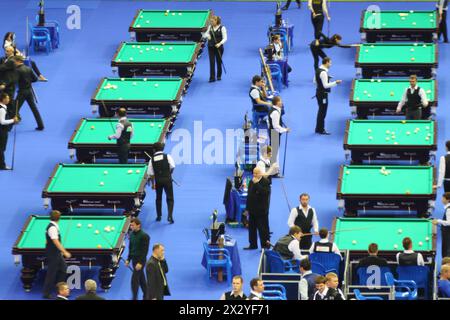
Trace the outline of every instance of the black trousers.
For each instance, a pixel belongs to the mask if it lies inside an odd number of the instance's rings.
[[[58,282],[66,281],[67,275],[67,267],[66,263],[64,259],[60,254],[56,257],[50,257],[52,258],[47,257],[47,272],[44,283],[43,290],[43,295],[49,295],[55,291],[55,287]]]
[[[157,216],[160,217],[162,216],[162,197],[163,191],[164,191],[166,195],[166,199],[168,210],[168,218],[173,218],[174,197],[173,192],[173,186],[172,181],[157,181],[156,184],[156,204]]]
[[[287,0],[286,5],[285,3],[285,8],[289,8],[290,4],[291,4],[292,0]],[[297,3],[299,7],[301,6],[301,2],[300,0],[296,0]]]
[[[38,109],[33,95],[31,90],[25,90],[23,91],[19,91],[17,97],[18,103],[18,107],[19,113],[22,106],[25,101],[27,102],[33,114],[37,124],[37,127],[42,128],[44,127],[44,125],[40,114]]]
[[[118,145],[118,155],[119,163],[122,164],[127,164],[128,162],[130,146],[130,144],[120,144],[122,145]]]
[[[30,60],[31,67],[32,69],[38,77],[41,76],[41,73],[35,62],[32,60]]]
[[[422,110],[421,108],[414,110],[409,110],[409,108],[406,108],[405,112],[406,118],[406,120],[421,120],[422,118]]]
[[[7,144],[8,136],[8,127],[10,126],[6,126],[0,125],[0,168],[2,168],[6,167],[5,158],[5,153]]]
[[[447,11],[445,10],[443,10],[442,19],[440,22],[439,26],[439,30],[438,39],[440,39],[442,35],[443,37],[445,42],[448,42],[447,27],[447,21],[446,23],[447,17]]]
[[[303,250],[309,250],[311,248],[312,244],[312,236],[305,236],[301,238],[300,243],[300,249]]]
[[[317,115],[315,132],[318,133],[325,131],[325,119],[327,114],[328,104],[328,93],[318,93],[317,92],[316,97],[318,104],[318,111]]]
[[[442,247],[442,258],[446,257],[450,257],[450,227],[446,227],[442,226],[441,229]]]
[[[322,13],[314,18],[312,14],[311,15],[311,21],[313,25],[314,31],[314,38],[315,40],[319,40],[320,38],[320,34],[322,33],[324,22],[324,14]]]
[[[216,77],[215,65],[217,64],[217,76],[219,79],[222,75],[222,61],[221,57],[223,57],[224,49],[223,45],[218,48],[214,46],[208,46],[208,50],[210,66],[210,79],[215,79]]]
[[[144,262],[142,266],[141,270],[137,271],[136,268],[136,264],[133,260],[132,262],[133,270],[131,281],[131,286],[133,298],[133,300],[137,300],[139,287],[140,287],[143,293],[143,296],[144,300],[147,294],[147,283],[145,275],[145,267],[146,263]]]
[[[322,60],[323,59],[327,56],[323,50],[319,47],[312,45],[310,45],[310,49],[313,56],[314,62],[314,70],[318,70],[317,69],[319,66],[319,56]]]
[[[261,248],[266,247],[267,243],[266,242],[270,240],[268,214],[256,215],[249,213],[249,241],[250,247],[257,247],[258,233],[260,240]]]
[[[448,181],[444,180],[443,183],[444,192],[450,192],[450,181]]]

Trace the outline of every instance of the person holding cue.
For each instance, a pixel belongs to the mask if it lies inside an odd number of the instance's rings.
[[[442,197],[442,202],[444,206],[444,214],[442,219],[435,219],[431,222],[435,225],[441,225],[441,234],[442,246],[441,250],[443,258],[450,256],[450,192],[445,192]]]
[[[221,23],[221,18],[218,16],[212,16],[210,20],[211,24],[208,28],[203,37],[208,40],[208,50],[210,66],[210,75],[209,82],[216,82],[215,68],[215,64],[217,64],[217,80],[220,81],[222,74],[222,61],[224,50],[224,45],[227,40],[227,31],[225,27]]]
[[[320,35],[322,32],[324,21],[324,15],[326,15],[328,21],[332,20],[331,19],[330,16],[328,12],[327,4],[327,0],[308,0],[308,7],[311,12],[311,21],[313,25],[314,31],[314,37],[317,42],[320,38]]]
[[[62,213],[54,209],[50,214],[50,222],[47,227],[45,232],[46,244],[45,248],[47,265],[47,271],[43,288],[43,298],[47,299],[51,299],[51,292],[55,287],[56,283],[59,283],[65,281],[67,276],[67,266],[64,258],[71,259],[71,254],[64,248],[61,242],[61,235],[59,227],[59,221]]]
[[[299,198],[300,202],[300,206],[292,209],[289,216],[287,225],[291,228],[295,226],[299,227],[303,233],[310,233],[313,228],[313,233],[317,234],[319,231],[319,225],[317,215],[315,209],[309,205],[310,197],[308,193],[302,193]],[[300,250],[310,250],[312,243],[312,235],[304,235],[300,240]]]
[[[444,39],[444,43],[448,43],[447,24],[446,19],[447,21],[448,1],[449,0],[438,0],[438,2],[436,6],[439,14],[439,30],[438,39],[440,39],[442,35]]]
[[[116,139],[118,148],[118,156],[120,164],[127,164],[129,155],[130,145],[130,141],[133,136],[134,132],[132,124],[127,118],[127,113],[125,108],[120,108],[117,112],[117,116],[119,117],[119,121],[116,125],[116,130],[115,134],[108,136],[108,140]]]
[[[399,103],[396,110],[396,113],[400,113],[405,106],[406,120],[422,120],[422,107],[427,107],[429,103],[424,89],[419,87],[417,84],[417,75],[410,75],[409,79],[410,83],[410,87],[406,88],[401,101]]]
[[[8,111],[8,107],[7,107],[10,102],[10,98],[8,94],[4,92],[0,94],[0,170],[12,170],[12,168],[7,166],[5,162],[5,154],[7,143],[9,130],[9,126],[17,123],[20,121],[16,115],[13,119],[7,119]]]

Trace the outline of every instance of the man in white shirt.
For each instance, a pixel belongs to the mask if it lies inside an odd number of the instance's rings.
[[[405,237],[402,242],[405,251],[397,253],[396,257],[397,263],[401,266],[424,266],[425,264],[423,257],[421,253],[417,253],[412,250],[413,246],[411,238],[407,237]]]
[[[291,227],[295,225],[299,226],[303,233],[310,233],[312,228],[314,234],[319,232],[319,225],[317,215],[315,209],[309,205],[310,197],[308,193],[304,193],[299,196],[300,204],[298,207],[292,209],[289,216],[288,221],[288,226]],[[300,242],[300,248],[303,250],[310,250],[312,243],[312,234],[307,236],[303,236]]]
[[[281,138],[281,134],[288,133],[292,130],[284,125],[282,117],[282,111],[283,105],[281,97],[277,96],[272,99],[272,106],[269,110],[268,119],[268,126],[270,134],[270,144],[272,148],[273,152],[273,157],[272,162],[277,162],[279,153]]]
[[[444,192],[450,192],[450,140],[446,141],[446,155],[440,157],[439,165],[439,169],[438,180],[437,185],[433,186],[435,188],[439,188],[443,186],[444,188]]]
[[[279,166],[276,162],[271,164],[272,153],[272,149],[271,146],[265,145],[267,146],[262,147],[260,160],[257,163],[256,167],[260,168],[263,176],[269,179],[269,182],[271,182],[271,177],[279,173]]]
[[[11,170],[11,167],[8,167],[5,162],[5,154],[7,143],[9,130],[9,126],[17,123],[20,121],[16,115],[13,119],[7,119],[8,109],[7,105],[10,103],[10,96],[6,93],[1,93],[0,96],[0,170]]]
[[[286,260],[290,260],[294,259],[300,261],[308,257],[301,254],[299,242],[302,236],[302,231],[299,226],[294,226],[290,228],[290,229],[288,234],[279,239],[275,245],[273,250],[280,254],[282,259]]]
[[[217,80],[220,81],[222,74],[222,61],[224,50],[224,45],[227,40],[227,31],[225,27],[221,23],[221,18],[218,16],[212,16],[210,20],[211,24],[203,35],[208,41],[208,48],[210,67],[210,77],[209,82],[215,82],[216,79],[215,74],[215,65],[217,62]]]
[[[162,213],[162,193],[165,192],[168,211],[168,220],[170,224],[174,224],[173,213],[174,202],[172,173],[173,173],[175,167],[175,163],[172,157],[168,154],[163,153],[163,145],[160,143],[156,143],[154,147],[155,152],[148,165],[148,173],[153,190],[156,190],[156,206],[157,216],[156,221],[161,221]]]
[[[248,300],[264,300],[263,295],[264,289],[264,285],[263,280],[262,280],[258,278],[255,278],[250,281],[250,286],[251,288],[250,295],[248,296]]]
[[[266,92],[264,79],[260,75],[255,75],[252,79],[252,85],[249,92],[250,99],[251,99],[254,111],[261,112],[268,112],[273,103],[266,101],[268,98],[267,92]]]
[[[433,222],[434,225],[441,225],[441,234],[442,248],[441,250],[443,259],[450,256],[450,192],[445,192],[442,197],[442,202],[444,206],[444,214],[442,219],[434,219]]]
[[[300,300],[308,300],[313,297],[316,289],[316,278],[320,276],[320,275],[312,272],[311,269],[312,268],[311,263],[307,257],[300,262],[300,267],[301,279],[299,285]]]
[[[326,300],[325,298],[328,292],[328,288],[326,284],[327,280],[325,276],[319,275],[315,280],[315,286],[316,290],[312,298],[312,300]]]
[[[406,88],[401,101],[399,103],[396,110],[396,113],[400,113],[405,106],[405,110],[406,120],[422,120],[422,107],[427,107],[429,103],[425,92],[423,88],[420,88],[417,84],[417,75],[410,75],[409,82],[410,80],[410,87]]]
[[[328,236],[328,229],[326,228],[321,228],[319,231],[319,235],[321,239],[317,242],[314,243],[309,250],[311,254],[314,253],[334,253],[340,256],[342,261],[342,256],[336,244],[337,243],[330,242]]]
[[[134,133],[133,125],[127,118],[127,113],[125,108],[120,108],[117,112],[117,116],[119,117],[119,121],[116,125],[116,130],[115,134],[108,136],[109,141],[113,139],[117,140],[118,152],[117,150],[119,162],[121,164],[127,164],[129,155],[130,146],[131,146],[130,142],[133,137]]]
[[[447,27],[447,23],[446,21],[447,17],[448,5],[448,0],[438,0],[437,7],[439,15],[439,30],[438,39],[440,39],[442,34],[444,38],[444,43],[448,43]]]
[[[315,74],[316,92],[316,97],[318,104],[318,111],[317,115],[315,132],[318,134],[329,135],[330,133],[325,130],[325,120],[327,112],[328,106],[328,95],[331,91],[331,88],[336,86],[342,82],[342,80],[338,80],[330,82],[329,70],[332,64],[331,58],[325,57],[322,61],[322,65],[317,69]]]

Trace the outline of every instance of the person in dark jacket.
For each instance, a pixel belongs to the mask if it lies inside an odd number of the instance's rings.
[[[56,285],[56,289],[57,295],[55,299],[56,300],[60,300],[65,301],[69,300],[68,298],[70,295],[70,289],[67,283],[65,282],[58,282]]]
[[[270,240],[269,231],[269,221],[268,223],[269,207],[270,183],[263,175],[261,169],[257,167],[253,171],[253,177],[248,186],[248,191],[245,214],[248,215],[249,225],[249,246],[243,249],[246,250],[250,250],[257,249],[257,233],[259,233],[261,248],[268,248],[269,246],[267,242]]]
[[[96,290],[97,292],[97,284],[94,280],[90,279],[87,279],[89,280],[86,280],[84,285],[85,287],[85,294],[79,296],[74,300],[106,300],[102,297],[97,295]]]
[[[364,267],[368,267],[374,265],[380,267],[387,267],[388,265],[387,260],[383,258],[378,256],[378,245],[375,243],[371,243],[368,248],[368,252],[369,256],[366,257],[361,259],[358,264],[357,268]]]
[[[143,292],[143,297],[145,298],[147,290],[147,285],[145,277],[144,268],[147,260],[147,256],[149,248],[150,239],[149,235],[142,230],[141,225],[141,221],[137,218],[133,218],[130,224],[130,228],[132,231],[130,234],[129,254],[127,259],[125,262],[127,268],[131,262],[133,268],[133,272],[131,282],[131,286],[132,290],[133,300],[137,300],[139,287],[140,287]]]
[[[342,40],[342,36],[338,34],[335,34],[330,37],[325,36],[323,33],[320,33],[320,38],[311,42],[310,45],[310,50],[313,56],[314,62],[314,71],[319,67],[319,58],[323,59],[327,56],[323,49],[329,49],[334,47],[343,48],[349,48],[359,46],[358,44],[354,44],[348,45],[341,44]]]
[[[152,256],[149,260],[146,267],[147,277],[147,300],[163,300],[165,296],[170,296],[170,292],[166,275],[169,271],[167,263],[165,259],[165,250],[163,244],[155,244],[153,247],[153,252]]]

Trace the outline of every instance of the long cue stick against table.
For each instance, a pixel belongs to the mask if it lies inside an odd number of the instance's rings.
[[[285,144],[284,153],[283,164],[282,175],[284,178],[285,173],[286,159],[287,150],[288,138],[289,133],[290,132],[286,131],[285,140]]]
[[[176,183],[174,184],[177,185],[178,187],[182,187],[181,186],[176,180],[172,178],[172,182]],[[144,153],[149,159],[150,160],[152,158],[145,150]]]
[[[13,143],[13,148],[11,164],[11,170],[14,170],[15,156],[16,144],[17,128],[16,124],[14,124],[14,128]],[[15,117],[19,116],[18,115],[18,100],[16,99]]]
[[[289,210],[289,214],[291,211],[291,205],[290,205],[286,190],[283,179],[280,179],[280,181],[284,195],[286,202],[287,205]]]
[[[73,216],[70,216],[68,225],[66,229],[66,232],[64,236],[63,242],[62,243],[64,247],[66,245],[66,243],[70,229],[71,229],[73,218]]]
[[[108,117],[106,118],[110,121],[107,122],[109,122],[111,127],[113,131],[113,133],[114,135],[116,131],[116,127],[115,129],[112,123],[113,116],[110,117]],[[105,105],[104,100],[101,100],[101,104],[104,109],[105,115],[109,115],[108,111]]]
[[[259,51],[261,62],[263,66],[263,71],[269,83],[269,87],[273,94],[274,90],[275,92],[274,88],[271,74],[270,69],[267,65],[264,58],[263,52],[261,48],[259,48]]]

